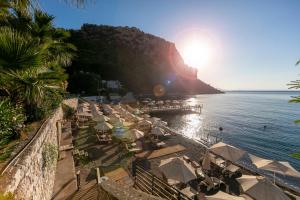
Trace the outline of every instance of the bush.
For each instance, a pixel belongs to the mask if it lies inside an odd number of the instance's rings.
[[[54,165],[56,160],[58,156],[58,147],[55,145],[48,143],[43,147],[42,155],[43,163],[43,169],[44,169],[53,165]]]
[[[6,194],[0,193],[0,200],[14,200],[15,199],[12,193],[11,194],[10,192]]]
[[[30,108],[30,112],[27,113],[28,121],[32,122],[44,119],[51,115],[56,108],[58,108],[63,99],[63,97],[61,93],[59,92],[49,92],[45,93],[43,101],[39,106],[35,105],[34,106],[31,110]]]
[[[4,145],[10,142],[11,140],[15,139],[19,136],[18,132],[21,127],[22,127],[24,122],[26,119],[25,114],[24,116],[22,107],[17,105],[13,105],[8,99],[4,99],[0,100],[0,146]]]
[[[64,115],[65,119],[70,119],[74,116],[75,112],[75,110],[71,107],[65,104],[62,104],[62,108],[64,112]]]

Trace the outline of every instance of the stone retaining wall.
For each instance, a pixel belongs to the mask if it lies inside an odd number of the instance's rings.
[[[55,176],[58,148],[57,150],[58,140],[58,136],[61,128],[60,124],[63,117],[63,111],[61,107],[59,107],[50,118],[45,121],[38,132],[27,147],[13,160],[1,178],[0,181],[1,190],[13,193],[16,199],[35,200],[50,200],[52,194]],[[77,107],[78,100],[74,99],[64,100],[64,103],[70,105],[76,109]]]

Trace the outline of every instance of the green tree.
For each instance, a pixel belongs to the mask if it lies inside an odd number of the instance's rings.
[[[0,102],[0,146],[7,144],[9,141],[17,137],[18,135],[18,128],[20,128],[25,120],[26,119],[22,111],[23,111],[21,107],[17,105],[17,106],[12,104],[9,100],[10,99],[1,99]]]
[[[64,68],[69,65],[75,53],[76,49],[74,45],[65,42],[70,36],[68,32],[62,29],[54,29],[53,22],[54,17],[39,10],[33,9],[32,13],[22,7],[15,6],[10,8],[9,13],[5,15],[5,20],[1,20],[0,35],[0,89],[2,93],[17,103],[23,103],[28,117],[29,121],[40,119],[51,109],[58,105],[57,101],[61,101],[66,85],[67,75]],[[56,98],[50,102],[49,97]]]
[[[300,80],[294,80],[296,81],[291,81],[288,85],[290,90],[291,89],[300,89]],[[300,103],[300,96],[296,96],[294,97],[289,101],[295,103]],[[297,120],[294,122],[300,124],[300,120]],[[295,64],[298,65],[300,64],[300,60]]]

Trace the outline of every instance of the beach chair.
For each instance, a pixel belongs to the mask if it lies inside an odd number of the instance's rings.
[[[221,184],[225,184],[222,181],[215,177],[210,177],[205,174],[204,177],[205,175],[205,180],[201,181],[200,184],[201,185],[202,185],[206,186],[206,190],[209,191],[212,189],[216,189],[219,188]]]
[[[192,167],[196,168],[196,169],[201,167],[199,163],[195,161],[191,161],[191,163]]]
[[[191,162],[190,158],[188,156],[184,155],[183,157],[183,161],[184,159],[187,163]]]
[[[189,186],[186,187],[181,190],[180,189],[181,193],[182,193],[191,199],[195,197],[198,193],[198,192]]]

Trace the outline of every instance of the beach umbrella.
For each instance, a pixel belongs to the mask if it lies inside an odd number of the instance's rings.
[[[157,101],[156,104],[161,105],[165,104],[164,103],[163,101]]]
[[[171,179],[185,183],[189,182],[189,181],[197,178],[197,177],[195,173],[195,169],[189,164],[183,160],[183,158],[176,157],[172,157],[164,160],[161,160],[159,167],[160,171],[167,177],[165,178]]]
[[[143,126],[151,126],[152,124],[152,122],[148,120],[141,120],[143,121],[139,121],[138,124],[138,125]]]
[[[273,184],[267,179],[265,177],[259,176],[244,175],[241,177],[236,179],[240,184],[243,191],[243,192],[256,199],[257,200],[289,200],[289,199],[280,188]]]
[[[115,118],[113,122],[116,127],[129,127],[133,125],[134,124],[130,122],[126,122],[123,118],[117,118],[116,120]]]
[[[138,115],[142,113],[139,109],[135,109],[134,112],[134,114]]]
[[[78,115],[76,116],[85,117],[92,117],[92,114],[87,112],[80,112],[76,114]]]
[[[85,107],[80,107],[76,110],[79,112],[89,112],[91,110],[89,108]]]
[[[273,179],[275,184],[275,173],[278,173],[284,175],[300,178],[300,172],[299,172],[290,165],[289,162],[280,161],[270,160],[262,158],[252,155],[250,155],[252,162],[257,168],[269,171],[271,171],[274,173],[274,177]]]
[[[137,140],[143,137],[144,137],[144,132],[141,131],[136,129],[132,129],[132,133],[135,139]]]
[[[209,170],[210,170],[211,162],[215,162],[215,159],[213,155],[207,151],[202,162],[202,169]]]
[[[85,122],[89,120],[86,118],[79,118],[78,121],[81,122]]]
[[[110,118],[103,115],[99,115],[95,117],[94,116],[93,121],[99,122],[103,122],[111,120],[110,119]]]
[[[205,199],[208,200],[246,200],[246,198],[245,197],[235,196],[229,194],[221,191],[218,191],[216,194],[208,196],[205,196]]]
[[[151,134],[159,136],[160,135],[164,135],[165,133],[163,129],[158,127],[154,127],[153,129],[152,127]]]
[[[99,131],[103,132],[108,131],[114,128],[113,127],[111,124],[110,124],[106,122],[101,122],[103,123],[99,123],[95,126],[93,127],[98,131]]]
[[[215,154],[220,156],[227,160],[232,161],[230,162],[235,162],[244,156],[248,155],[248,153],[247,152],[233,146],[223,143],[224,142],[220,142],[216,144],[215,144],[209,148],[209,151],[214,153]]]
[[[124,132],[121,134],[119,134],[122,138],[130,140],[131,142],[135,141],[135,138],[133,133],[132,130],[125,130],[124,128]]]
[[[143,114],[142,117],[145,118],[151,118],[151,116],[147,114]]]
[[[141,121],[145,118],[143,118],[136,116],[135,115],[134,120],[137,122]]]
[[[173,100],[172,103],[175,104],[179,104],[181,103],[177,100]]]

